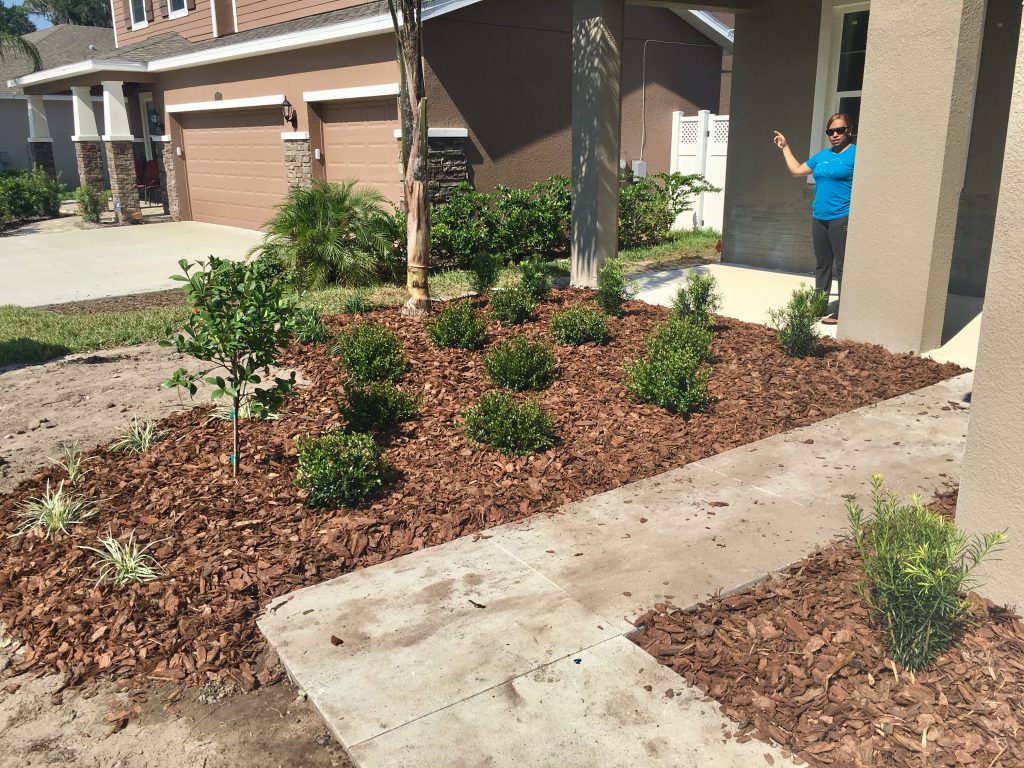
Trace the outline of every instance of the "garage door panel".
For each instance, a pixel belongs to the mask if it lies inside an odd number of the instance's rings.
[[[254,229],[260,228],[274,215],[274,207],[286,197],[288,192],[281,134],[280,111],[276,110],[241,111],[183,114],[182,125],[190,204],[194,220]]]
[[[394,131],[399,128],[397,102],[393,99],[374,101],[357,101],[324,105],[321,111],[325,169],[327,180],[338,183],[354,179],[362,186],[371,186],[394,203],[398,203],[402,196],[400,153],[400,143],[394,139]]]

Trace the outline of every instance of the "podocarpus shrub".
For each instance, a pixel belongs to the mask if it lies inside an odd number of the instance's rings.
[[[872,514],[865,516],[861,507],[851,500],[847,503],[853,538],[863,562],[866,580],[857,587],[882,629],[887,647],[895,660],[908,669],[918,671],[927,669],[952,646],[972,614],[971,604],[963,595],[972,586],[971,571],[992,551],[1007,540],[1005,531],[971,537],[939,515],[925,508],[919,495],[911,496],[908,504],[900,504],[895,494],[883,491],[883,477],[877,474],[872,477]]]
[[[562,312],[553,313],[551,321],[551,332],[557,344],[564,345],[577,346],[588,343],[605,344],[611,339],[605,315],[583,304],[577,304]]]
[[[674,316],[681,319],[690,319],[699,324],[706,325],[710,323],[713,315],[717,312],[721,304],[721,297],[717,289],[717,282],[714,276],[709,273],[699,273],[690,271],[687,275],[684,283],[675,294],[672,304],[672,311]]]
[[[362,432],[387,428],[411,419],[417,414],[419,405],[418,398],[400,390],[390,382],[373,382],[366,384],[357,384],[347,381],[344,387],[346,396],[345,403],[339,405],[340,412],[346,420],[349,431]]]
[[[467,300],[450,304],[438,313],[434,319],[426,327],[427,333],[436,346],[444,348],[458,348],[476,351],[485,345],[487,321]]]
[[[553,423],[550,417],[534,399],[518,404],[511,393],[492,391],[483,395],[476,404],[463,413],[465,433],[473,442],[490,445],[507,455],[527,455],[550,447],[554,444]]]
[[[552,289],[552,280],[547,271],[544,263],[539,256],[535,255],[519,264],[518,268],[521,288],[528,293],[535,302],[539,302],[546,298]]]
[[[340,333],[330,351],[341,358],[342,365],[352,382],[365,383],[379,381],[396,381],[406,370],[406,361],[401,342],[395,334],[375,321],[367,321],[353,325]]]
[[[531,294],[520,286],[503,290],[490,292],[488,304],[490,311],[501,324],[508,326],[522,324],[530,318],[536,304]]]
[[[87,185],[80,185],[73,194],[73,198],[78,208],[84,222],[95,223],[100,222],[102,212],[106,209],[111,194],[109,190],[97,190]]]
[[[700,335],[701,329],[680,320],[665,325],[646,342],[647,353],[644,357],[625,367],[628,379],[627,389],[640,400],[656,404],[668,410],[685,416],[703,409],[713,401],[707,386],[711,371],[705,363],[709,355],[710,339]]]
[[[778,339],[787,355],[793,357],[805,357],[819,354],[821,347],[820,338],[815,326],[827,310],[827,296],[811,287],[802,287],[794,291],[788,304],[783,308],[770,310],[771,324],[778,330]]]
[[[216,401],[226,396],[231,402],[233,415],[237,416],[243,403],[256,416],[276,412],[294,388],[295,372],[286,379],[274,376],[271,386],[257,386],[271,376],[270,368],[277,364],[280,353],[292,340],[297,297],[276,277],[276,267],[263,262],[239,263],[211,256],[208,264],[199,260],[194,266],[185,260],[178,261],[184,275],[173,278],[186,283],[185,292],[194,310],[172,341],[161,341],[164,346],[176,346],[177,351],[212,364],[193,374],[181,367],[161,386],[186,388],[194,396],[201,380],[213,386],[211,398]],[[237,474],[240,457],[239,420],[232,417],[233,451],[231,458],[233,472]],[[222,368],[224,375],[210,375]]]
[[[60,207],[66,192],[65,186],[37,166],[31,171],[16,170],[0,172],[0,230],[22,221],[41,218],[51,218],[59,215]]]
[[[556,357],[544,344],[529,341],[525,336],[518,336],[508,341],[497,345],[484,356],[484,364],[493,381],[499,386],[514,390],[543,389],[556,379]]]
[[[307,492],[306,504],[311,507],[327,507],[351,505],[365,500],[384,484],[386,465],[380,449],[371,436],[358,433],[330,432],[318,437],[302,436],[297,439],[298,469],[295,484]]]
[[[483,295],[492,289],[498,282],[503,264],[501,257],[495,254],[484,251],[477,254],[473,258],[471,264],[470,286],[472,291],[479,295]]]
[[[637,287],[635,282],[626,276],[624,264],[621,259],[612,259],[598,270],[598,286],[596,291],[595,300],[602,311],[611,316],[620,317],[624,312],[624,304],[635,295]]]

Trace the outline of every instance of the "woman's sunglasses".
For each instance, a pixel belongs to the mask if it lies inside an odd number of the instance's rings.
[[[838,135],[844,135],[849,130],[847,126],[841,126],[833,128],[827,128],[825,133],[829,136]]]

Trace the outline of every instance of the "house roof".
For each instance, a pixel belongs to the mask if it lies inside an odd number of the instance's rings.
[[[38,50],[42,59],[44,69],[48,69],[115,51],[114,32],[109,28],[64,24],[51,27],[24,35],[23,38],[34,44]],[[7,80],[32,72],[31,62],[25,57],[12,53],[0,61],[0,92],[12,92],[16,89],[7,86]]]

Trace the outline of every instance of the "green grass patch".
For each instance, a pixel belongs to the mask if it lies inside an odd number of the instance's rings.
[[[691,231],[673,231],[668,240],[660,244],[645,248],[619,250],[619,256],[628,265],[668,263],[693,258],[714,258],[717,241],[721,238],[721,233],[713,229],[699,229]]]

